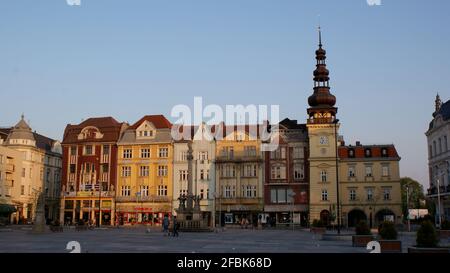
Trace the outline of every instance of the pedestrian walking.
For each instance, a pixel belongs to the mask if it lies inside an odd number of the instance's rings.
[[[173,225],[173,237],[177,237],[179,236],[178,231],[178,223],[176,219],[176,216],[174,216]]]
[[[169,235],[169,218],[167,214],[164,216],[163,223],[163,228],[164,236]]]

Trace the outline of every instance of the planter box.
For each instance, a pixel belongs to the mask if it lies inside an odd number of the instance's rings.
[[[352,238],[352,243],[353,247],[367,247],[367,244],[375,239],[374,238],[372,235],[353,235]]]
[[[442,240],[446,240],[450,238],[450,230],[440,230],[438,231],[439,233],[439,238]]]
[[[381,249],[381,253],[402,253],[402,242],[398,240],[379,240],[380,245]]]
[[[428,248],[412,247],[408,247],[408,253],[413,253],[432,254],[448,254],[450,253],[450,249],[448,248]]]
[[[326,228],[314,227],[313,227],[309,230],[312,230],[310,231],[316,234],[322,234],[326,233]]]

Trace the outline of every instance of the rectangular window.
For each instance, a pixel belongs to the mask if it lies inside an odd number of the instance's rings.
[[[304,165],[302,164],[295,164],[294,167],[294,179],[296,180],[300,180],[304,179]]]
[[[271,203],[277,203],[277,190],[275,189],[271,189]]]
[[[159,158],[167,158],[168,156],[168,148],[159,148]]]
[[[369,188],[367,190],[367,200],[369,201],[373,201],[373,189]]]
[[[287,193],[286,189],[278,189],[277,192],[277,199],[278,203],[282,203],[283,204],[287,203]]]
[[[294,147],[293,151],[293,155],[294,159],[300,159],[304,158],[304,151],[303,147]]]
[[[70,173],[73,174],[75,173],[76,169],[76,165],[74,164],[70,164]]]
[[[273,165],[271,169],[271,175],[272,179],[285,179],[286,177],[286,167],[283,165]]]
[[[245,146],[244,149],[244,156],[251,157],[255,157],[256,155],[256,146]]]
[[[86,145],[84,148],[84,154],[87,155],[92,155],[93,153],[93,146],[91,145]]]
[[[388,201],[391,200],[391,189],[385,188],[383,191],[383,197],[384,201]]]
[[[21,185],[21,195],[25,195],[25,186],[23,185]]]
[[[187,151],[183,151],[182,153],[181,151],[180,160],[181,161],[187,161],[188,159],[188,153]]]
[[[124,196],[130,196],[131,194],[131,186],[122,186],[121,191],[121,195]]]
[[[208,152],[206,151],[200,151],[198,154],[198,160],[205,161],[203,160],[208,160]]]
[[[328,194],[327,190],[322,190],[322,201],[328,201]]]
[[[26,169],[24,168],[22,168],[22,177],[25,178],[26,176]]]
[[[349,166],[348,172],[348,176],[350,177],[354,177],[356,176],[355,167],[351,166],[350,168]]]
[[[150,158],[150,149],[146,148],[147,149],[141,149],[141,158]]]
[[[126,159],[131,159],[132,157],[132,149],[124,149],[123,152],[123,158]]]
[[[352,189],[352,191],[351,189],[349,195],[350,197],[350,201],[356,201],[356,190]]]
[[[101,166],[102,170],[102,173],[108,173],[109,171],[109,165],[107,164],[102,164],[102,168]]]
[[[149,194],[149,186],[140,186],[140,195],[141,197],[148,196]]]
[[[159,167],[158,165],[158,175],[159,177],[163,177],[168,175],[168,166],[164,165],[160,165]]]
[[[389,166],[382,166],[382,176],[385,177],[389,176]]]
[[[370,166],[366,166],[365,170],[366,172],[366,177],[372,177],[372,167]]]
[[[139,176],[144,177],[148,177],[149,175],[149,166],[140,166],[140,169]]]
[[[205,170],[201,169],[200,172],[200,180],[205,180]]]
[[[187,181],[188,179],[188,171],[186,170],[181,170],[179,171],[180,179],[178,180],[183,181]]]
[[[224,194],[225,198],[231,198],[231,186],[224,186]]]
[[[122,177],[130,177],[131,175],[131,166],[122,166]]]
[[[168,186],[162,185],[158,185],[158,196],[167,196],[168,192]]]
[[[321,171],[321,182],[327,182],[328,181],[327,178],[327,171],[323,171],[325,170]]]
[[[75,146],[71,146],[70,149],[70,155],[74,156],[77,155],[77,147]]]
[[[108,145],[103,145],[103,155],[109,155],[110,151],[110,146]]]

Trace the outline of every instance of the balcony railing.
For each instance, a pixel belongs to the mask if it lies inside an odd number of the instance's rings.
[[[450,193],[450,185],[446,186],[440,186],[440,194],[443,194]],[[438,194],[438,190],[437,187],[432,187],[427,190],[428,194],[429,195],[436,195]]]
[[[99,192],[97,191],[80,191],[76,192],[72,191],[74,192],[62,192],[62,196],[65,197],[99,197]],[[102,191],[101,193],[101,197],[113,197],[115,196],[115,192],[113,191]]]
[[[222,154],[216,157],[216,163],[236,162],[262,162],[262,156],[259,154],[254,155],[256,154],[251,155],[246,153],[230,153],[226,154]]]
[[[118,196],[116,197],[116,201],[121,202],[170,202],[171,200],[171,198],[167,196],[159,196],[153,195],[151,196],[143,196],[139,197],[133,196]]]

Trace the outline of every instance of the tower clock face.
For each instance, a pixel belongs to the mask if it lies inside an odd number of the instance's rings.
[[[328,137],[324,136],[321,136],[319,140],[320,145],[327,145],[328,143]]]

